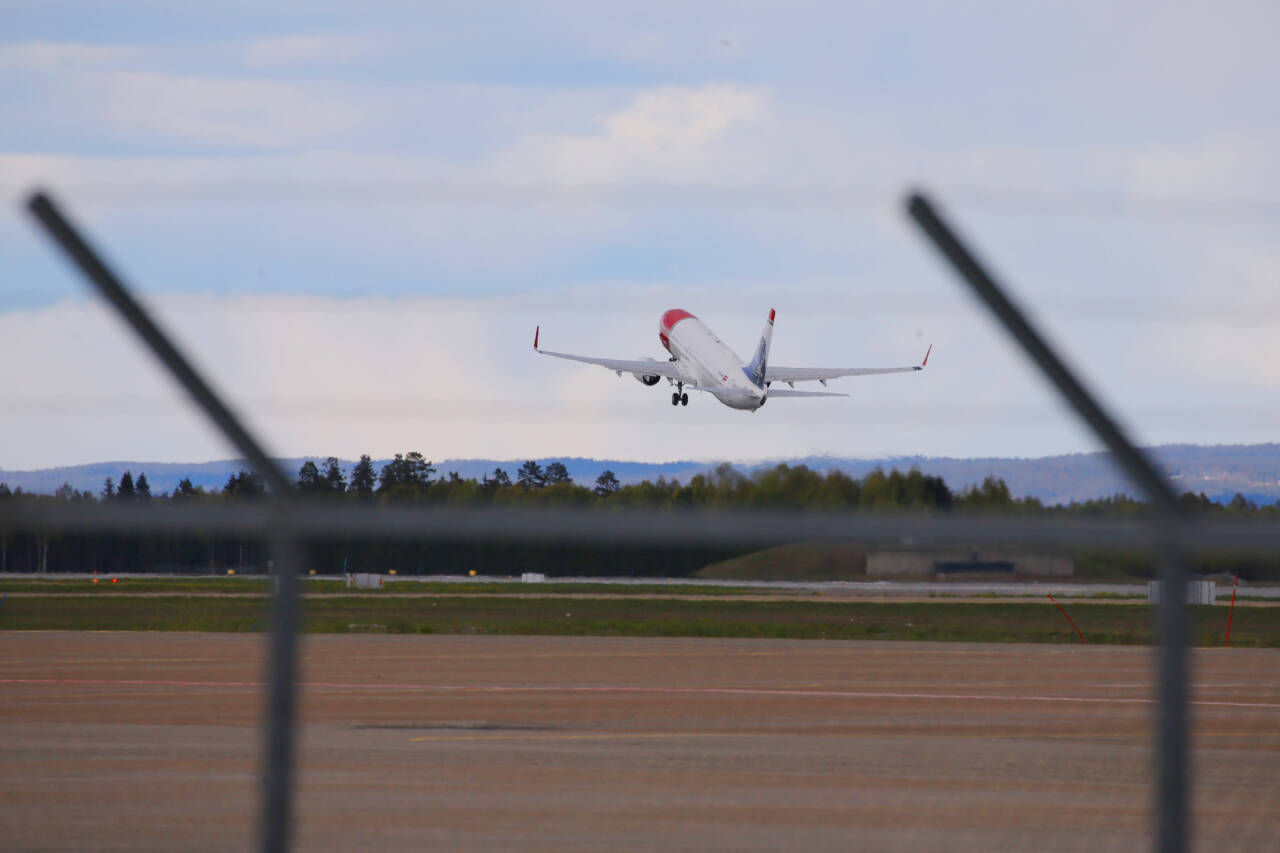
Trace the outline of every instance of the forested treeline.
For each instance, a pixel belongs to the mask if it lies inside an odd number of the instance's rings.
[[[356,503],[473,506],[562,506],[653,509],[757,507],[862,511],[883,510],[999,511],[1059,514],[1137,514],[1147,510],[1145,503],[1121,496],[1047,508],[1034,498],[1014,499],[1003,481],[988,477],[981,485],[953,493],[941,478],[914,471],[875,471],[859,480],[837,471],[818,473],[804,466],[779,465],[748,476],[726,463],[685,483],[663,478],[623,486],[608,469],[589,485],[575,483],[562,463],[525,462],[514,474],[499,468],[477,480],[461,478],[456,472],[440,473],[420,452],[398,454],[378,471],[367,454],[348,471],[333,456],[319,464],[308,460],[298,471],[296,485],[300,493],[315,500]],[[488,545],[390,542],[348,539],[318,543],[311,547],[311,567],[321,572],[397,570],[402,573],[445,574],[517,574],[527,570],[559,575],[680,576],[744,549],[670,547],[664,544],[661,529],[654,529],[652,547],[624,548],[537,545]],[[131,536],[0,532],[0,572],[188,572],[261,571],[267,562],[262,542],[241,537],[205,534]],[[122,472],[118,481],[108,478],[98,495],[64,486],[53,495],[30,494],[0,483],[0,513],[8,502],[132,502],[136,503],[254,501],[267,495],[263,481],[245,470],[232,475],[220,490],[204,490],[185,479],[170,493],[152,494],[145,473]],[[1226,505],[1216,504],[1204,495],[1185,494],[1182,499],[1189,510],[1259,517],[1280,515],[1280,505],[1259,507],[1240,496]]]

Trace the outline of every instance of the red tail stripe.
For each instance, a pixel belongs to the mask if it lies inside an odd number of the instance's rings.
[[[683,319],[696,319],[692,314],[682,309],[675,308],[667,311],[661,317],[660,325],[663,332],[669,333],[674,326]]]

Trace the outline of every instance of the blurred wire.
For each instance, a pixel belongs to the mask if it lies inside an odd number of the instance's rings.
[[[299,500],[293,506],[287,521],[299,538],[384,537],[405,541],[564,543],[653,546],[657,530],[663,546],[772,545],[795,542],[855,542],[894,545],[1022,545],[1151,548],[1159,541],[1148,517],[1053,518],[1031,515],[919,512],[884,513],[811,510],[704,510],[672,511],[641,509],[519,509],[491,506],[387,505]],[[269,504],[181,501],[144,504],[50,501],[9,503],[0,518],[0,531],[45,529],[85,533],[108,532],[159,533],[194,531],[266,536],[279,531],[282,518]],[[1280,522],[1254,519],[1224,520],[1192,518],[1183,520],[1175,534],[1180,545],[1197,550],[1268,554],[1280,550]]]

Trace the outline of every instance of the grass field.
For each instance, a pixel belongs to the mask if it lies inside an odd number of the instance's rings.
[[[361,632],[538,635],[660,636],[1072,643],[1079,639],[1051,603],[755,601],[726,600],[533,598],[463,596],[408,598],[386,595],[335,595],[309,598],[303,606],[305,631],[319,633]],[[259,598],[178,596],[159,598],[119,595],[78,597],[29,595],[9,598],[0,609],[0,630],[256,631],[267,629],[265,600]],[[1153,610],[1146,605],[1076,603],[1068,610],[1091,644],[1151,644],[1154,638]],[[1273,608],[1237,608],[1232,627],[1233,646],[1280,647],[1280,610]],[[1191,607],[1196,645],[1222,646],[1227,614],[1225,606]]]
[[[335,595],[460,594],[475,595],[550,594],[671,595],[727,596],[760,595],[760,588],[683,584],[605,584],[567,581],[531,584],[514,581],[455,582],[395,580],[376,590],[349,590],[341,580],[308,578],[301,584],[302,593],[313,595]],[[149,578],[123,577],[113,584],[111,575],[99,576],[97,584],[91,578],[15,579],[0,579],[0,592],[97,594],[102,595],[136,595],[140,593],[213,593],[229,595],[267,595],[272,589],[269,579],[257,577]],[[770,591],[773,596],[806,594],[801,590]]]

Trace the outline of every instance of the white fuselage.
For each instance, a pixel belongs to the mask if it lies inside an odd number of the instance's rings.
[[[660,321],[659,340],[673,357],[677,368],[688,386],[713,394],[721,403],[735,409],[753,411],[764,405],[768,390],[754,384],[744,369],[744,361],[693,315],[678,308],[664,312]]]

